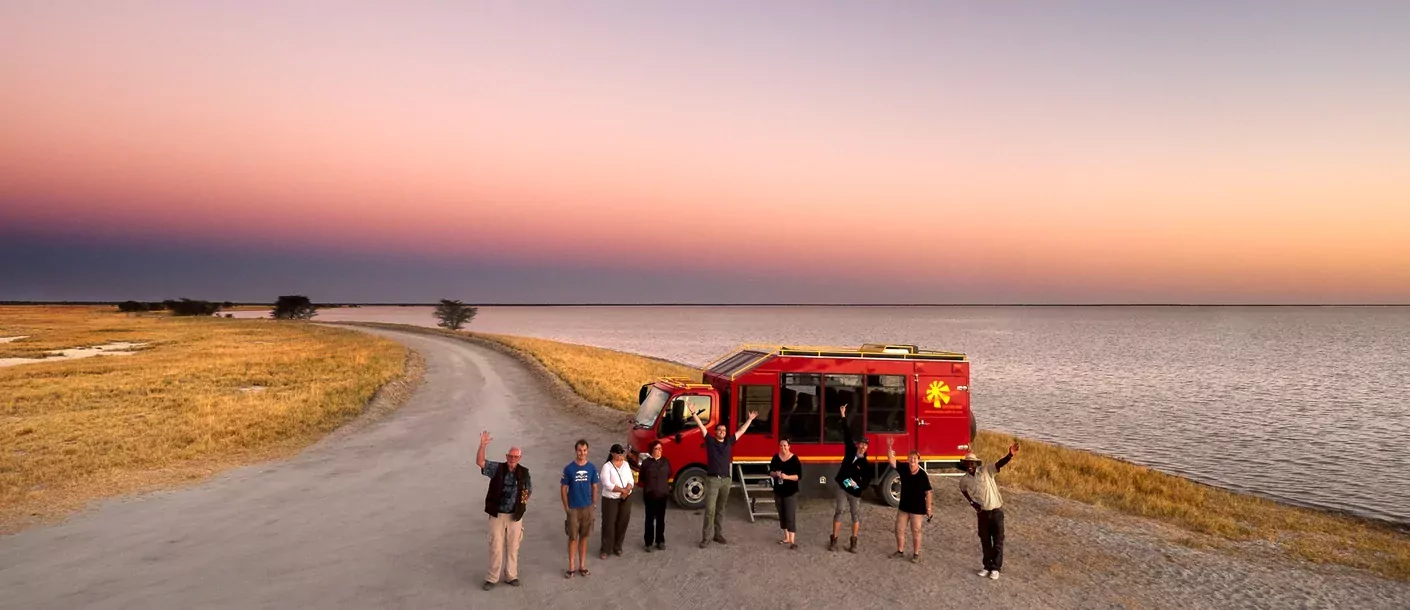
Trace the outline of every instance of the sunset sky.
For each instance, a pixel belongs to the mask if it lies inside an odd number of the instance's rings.
[[[388,2],[88,2],[0,0],[0,300],[201,298],[268,301],[280,294],[308,294],[318,301],[421,302],[445,297],[477,302],[1157,303],[1410,303],[1410,2]]]

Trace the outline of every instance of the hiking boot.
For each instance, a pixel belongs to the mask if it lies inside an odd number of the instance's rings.
[[[484,591],[488,591],[492,589],[495,585],[495,583],[487,581],[483,584],[482,588]]]
[[[847,549],[848,553],[856,553],[858,538],[855,536],[850,537],[849,545]]]
[[[913,554],[910,560],[911,563],[915,564],[920,562],[920,557],[921,557],[919,553],[915,553],[917,554]]]
[[[904,551],[899,550],[890,555],[890,558],[904,558],[905,554]]]
[[[830,536],[830,541],[828,545],[828,551],[836,551],[837,543],[838,539],[837,536]]]
[[[724,545],[729,544],[725,538],[722,534],[717,533],[712,540],[715,542]]]
[[[665,547],[664,542],[658,542],[655,546],[656,550],[660,551],[664,551]]]
[[[513,587],[519,587],[520,583],[518,579],[516,578],[514,579],[508,580],[506,584]]]
[[[648,544],[644,548],[646,553],[651,553],[653,550],[652,546]]]
[[[699,544],[699,548],[704,549],[708,547],[711,541],[707,540],[702,540]]]

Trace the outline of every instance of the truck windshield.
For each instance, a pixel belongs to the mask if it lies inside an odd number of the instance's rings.
[[[668,392],[653,387],[640,405],[635,420],[636,425],[642,427],[653,427],[661,411],[671,396]]]

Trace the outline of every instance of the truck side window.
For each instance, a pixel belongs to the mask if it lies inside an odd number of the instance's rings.
[[[901,375],[868,375],[866,379],[867,405],[867,431],[883,433],[904,433],[907,429],[906,402],[906,377]]]
[[[848,405],[852,427],[849,433],[854,436],[862,429],[863,403],[863,376],[855,374],[824,375],[825,392],[824,396],[825,416],[823,424],[824,442],[841,443],[845,441],[838,424],[841,420],[840,409],[841,405]]]
[[[747,420],[748,412],[752,410],[758,413],[757,417],[747,430],[746,435],[771,435],[773,431],[773,401],[774,387],[770,385],[745,385],[740,387],[739,408],[736,421],[741,425]]]
[[[821,379],[819,374],[800,374],[786,373],[781,375],[779,401],[780,435],[789,439],[794,444],[816,444],[822,441],[820,402],[819,404]]]

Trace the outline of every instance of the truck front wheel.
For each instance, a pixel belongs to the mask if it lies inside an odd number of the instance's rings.
[[[893,469],[888,469],[887,473],[883,476],[880,483],[875,487],[874,491],[881,500],[890,507],[895,508],[899,506],[900,496],[900,477],[898,472]]]
[[[703,508],[705,504],[706,473],[703,469],[695,467],[685,469],[678,474],[674,482],[673,497],[676,504],[685,510],[697,510]]]

